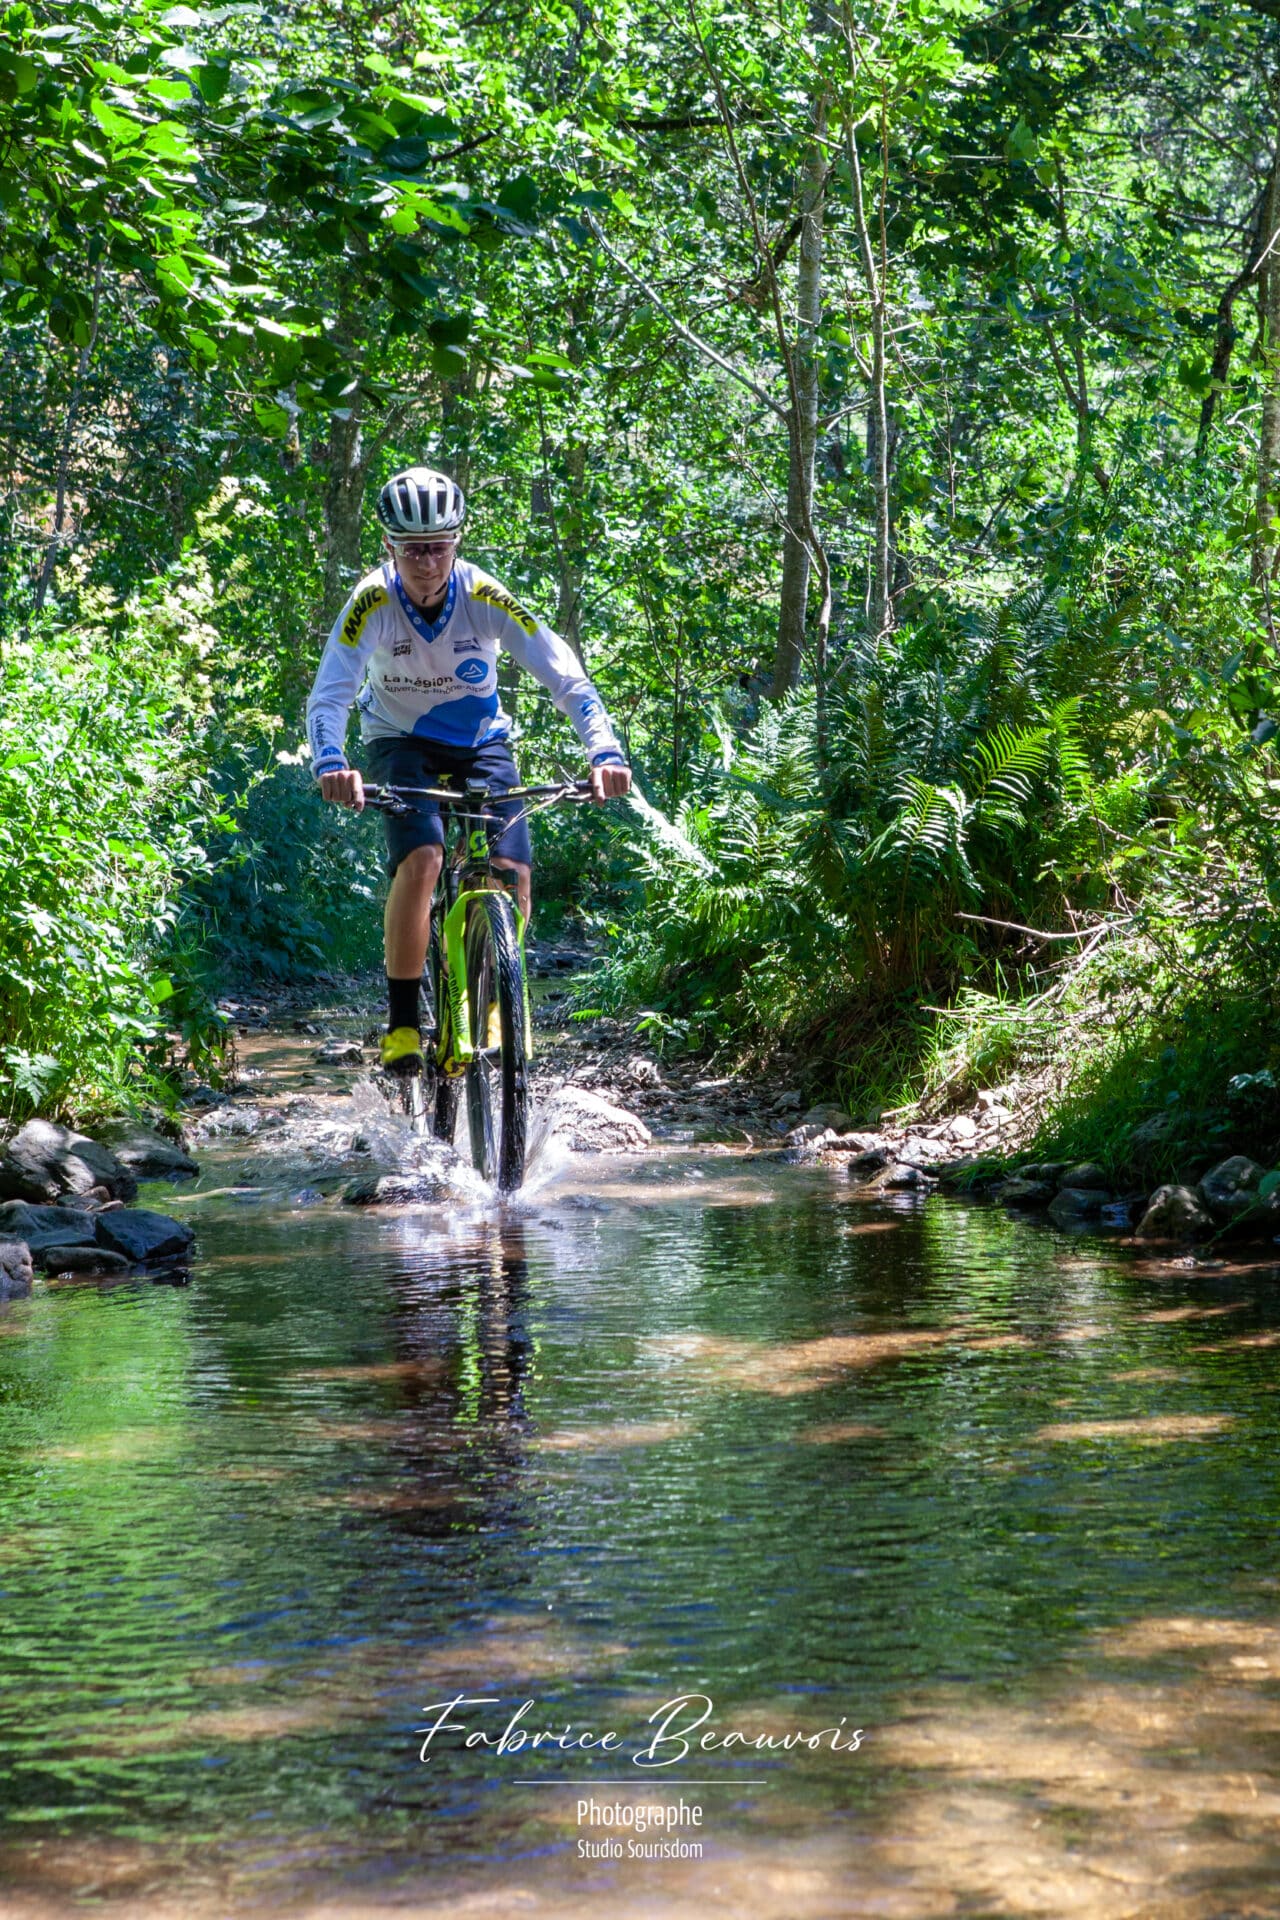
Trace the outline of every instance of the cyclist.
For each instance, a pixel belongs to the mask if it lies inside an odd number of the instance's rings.
[[[632,775],[602,702],[567,643],[523,608],[496,580],[457,555],[467,507],[454,480],[430,468],[412,467],[391,477],[376,505],[387,551],[382,565],[361,580],[333,623],[306,708],[314,771],[325,800],[359,810],[363,804],[363,775],[346,762],[345,737],[351,705],[358,704],[366,772],[377,783],[414,788],[483,778],[495,793],[520,784],[509,746],[511,721],[501,708],[497,688],[498,654],[503,649],[538,680],[572,722],[589,755],[592,796],[598,802],[628,792]],[[384,815],[391,880],[384,920],[389,1025],[380,1047],[384,1067],[409,1072],[422,1064],[419,991],[429,941],[431,900],[443,857],[443,823],[437,805],[422,800],[409,815]],[[531,842],[521,803],[497,800],[493,810],[507,818],[493,845],[493,864],[514,870],[521,913],[530,918]]]

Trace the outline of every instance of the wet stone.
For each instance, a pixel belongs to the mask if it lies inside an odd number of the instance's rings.
[[[33,1283],[33,1265],[31,1253],[26,1243],[20,1240],[0,1240],[0,1301],[22,1297],[30,1293]]]
[[[316,1051],[315,1058],[318,1064],[327,1065],[363,1065],[363,1050],[358,1042],[336,1042],[327,1045]]]
[[[1024,1174],[1008,1180],[1000,1187],[996,1196],[1002,1206],[1013,1208],[1038,1209],[1047,1207],[1054,1197],[1056,1189],[1050,1181],[1029,1178]]]
[[[349,1184],[342,1194],[344,1205],[359,1206],[437,1204],[453,1198],[453,1189],[443,1176],[436,1174],[407,1175],[399,1174],[383,1174],[359,1179]]]
[[[21,1201],[10,1201],[0,1206],[0,1239],[13,1239],[25,1242],[34,1257],[46,1247],[94,1242],[97,1223],[95,1216],[79,1208],[29,1204]]]
[[[1048,1217],[1055,1225],[1066,1226],[1101,1217],[1104,1206],[1113,1198],[1110,1191],[1094,1187],[1080,1188],[1063,1186],[1049,1204]]]
[[[102,1246],[94,1245],[74,1245],[46,1248],[41,1257],[42,1265],[50,1274],[71,1273],[116,1273],[128,1270],[132,1262],[122,1254]]]
[[[1224,1160],[1204,1175],[1199,1184],[1199,1196],[1214,1218],[1221,1223],[1233,1223],[1259,1206],[1257,1190],[1265,1170],[1246,1156],[1238,1155]]]
[[[1187,1240],[1203,1236],[1211,1231],[1214,1223],[1194,1189],[1178,1184],[1161,1186],[1153,1195],[1137,1230],[1140,1238],[1160,1240]]]
[[[574,1151],[620,1151],[632,1150],[648,1145],[652,1137],[649,1129],[637,1115],[610,1103],[599,1095],[578,1087],[560,1087],[550,1094],[541,1106],[540,1119],[550,1137],[561,1139]]]
[[[1060,1189],[1079,1192],[1093,1190],[1109,1192],[1111,1183],[1109,1177],[1103,1168],[1096,1163],[1079,1163],[1065,1169],[1061,1174],[1058,1182]]]
[[[183,1222],[146,1209],[122,1209],[98,1215],[95,1223],[97,1244],[121,1255],[129,1262],[181,1258],[187,1253],[195,1237],[194,1230]]]

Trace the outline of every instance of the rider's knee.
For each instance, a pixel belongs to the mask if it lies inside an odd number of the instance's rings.
[[[402,859],[396,872],[405,872],[412,880],[433,884],[441,870],[443,862],[443,848],[436,843],[414,847]]]

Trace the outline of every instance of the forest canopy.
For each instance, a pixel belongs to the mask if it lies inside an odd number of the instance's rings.
[[[1073,1021],[1109,1034],[1101,1077],[1133,1046],[1155,1062],[1139,1103],[1198,1098],[1167,1050],[1216,1080],[1270,1073],[1277,867],[1275,574],[1280,563],[1280,6],[1108,0],[580,4],[77,5],[9,6],[0,36],[4,507],[0,680],[0,1087],[7,1112],[103,1107],[161,1084],[177,1041],[196,1064],[216,1048],[218,983],[375,959],[377,866],[373,837],[319,806],[302,745],[301,709],[327,626],[379,546],[369,506],[388,473],[425,458],[468,492],[468,551],[542,611],[585,658],[627,740],[642,798],[619,819],[559,828],[543,842],[543,911],[584,917],[604,956],[587,1000],[642,1017],[667,1046],[796,1051],[869,1100],[1008,1071]],[[523,768],[535,775],[573,760],[568,732],[531,683],[511,680]],[[1186,1036],[1231,1029],[1208,1054]]]

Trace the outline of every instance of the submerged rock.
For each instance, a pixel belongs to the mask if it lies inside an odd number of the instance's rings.
[[[33,1258],[49,1247],[93,1243],[99,1217],[79,1208],[48,1205],[35,1205],[15,1199],[0,1206],[0,1239],[21,1241],[27,1245]]]
[[[32,1256],[29,1247],[22,1240],[0,1240],[0,1301],[22,1297],[31,1292],[34,1276]]]
[[[95,1221],[97,1245],[122,1255],[130,1263],[162,1259],[180,1258],[186,1254],[195,1238],[194,1230],[185,1223],[147,1209],[122,1209],[99,1214]]]
[[[437,1204],[455,1198],[455,1191],[445,1177],[439,1174],[386,1174],[362,1178],[351,1183],[342,1193],[343,1204],[355,1206]]]
[[[114,1273],[127,1271],[131,1263],[124,1255],[102,1246],[94,1244],[53,1247],[46,1249],[42,1257],[42,1263],[46,1271],[52,1274],[69,1273]]]
[[[1105,1205],[1113,1198],[1109,1190],[1093,1187],[1080,1188],[1064,1185],[1048,1205],[1048,1218],[1057,1225],[1065,1226],[1100,1217]]]
[[[561,1086],[541,1102],[540,1117],[548,1135],[563,1141],[574,1151],[627,1151],[647,1146],[652,1138],[650,1130],[638,1116],[625,1109],[613,1105],[600,1096],[577,1087]]]
[[[1213,1220],[1194,1189],[1183,1185],[1171,1184],[1160,1187],[1153,1195],[1137,1229],[1138,1236],[1145,1239],[1179,1241],[1201,1237],[1213,1229]]]
[[[105,1186],[110,1196],[128,1201],[137,1194],[137,1181],[132,1173],[107,1146],[59,1125],[38,1119],[27,1122],[0,1153],[0,1199],[52,1203],[65,1194],[87,1195],[96,1186]]]
[[[352,1041],[341,1041],[327,1044],[316,1051],[315,1058],[317,1063],[323,1065],[363,1065],[363,1052],[359,1043]]]

